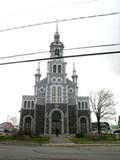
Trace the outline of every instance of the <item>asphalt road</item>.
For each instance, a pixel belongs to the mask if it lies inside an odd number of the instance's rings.
[[[8,145],[0,144],[0,160],[120,160],[120,146],[98,146],[82,146],[71,147],[67,147],[43,146],[28,146]]]

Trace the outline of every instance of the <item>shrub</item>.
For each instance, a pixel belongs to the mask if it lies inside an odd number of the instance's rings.
[[[85,136],[85,134],[83,133],[77,133],[76,136],[78,138],[84,138]]]
[[[19,130],[19,131],[14,133],[13,136],[17,139],[22,139],[22,140],[26,139],[27,136],[27,140],[28,139],[33,136],[32,132],[29,130]]]

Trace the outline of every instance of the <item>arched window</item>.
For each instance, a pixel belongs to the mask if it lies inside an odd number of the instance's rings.
[[[87,110],[88,106],[88,103],[86,101],[85,103],[85,107]]]
[[[82,109],[84,109],[84,102],[82,102]]]
[[[81,102],[78,102],[78,107],[81,108]]]
[[[57,89],[57,102],[60,103],[61,103],[62,99],[62,90],[60,85]]]
[[[54,87],[56,86],[52,87],[52,103],[56,103],[56,87]]]
[[[61,103],[62,101],[62,87],[60,86],[53,86],[52,89],[52,103]]]
[[[31,108],[34,108],[34,101],[32,101]]]
[[[55,64],[53,66],[53,72],[56,73],[56,68],[57,68]]]
[[[61,65],[58,65],[58,73],[61,73]]]
[[[30,108],[30,101],[28,101],[28,108]]]
[[[24,101],[24,107],[25,109],[27,105],[27,101]]]
[[[30,117],[26,117],[25,120],[24,129],[27,130],[31,130],[32,121]]]
[[[59,56],[59,49],[55,49],[55,55],[58,56]]]

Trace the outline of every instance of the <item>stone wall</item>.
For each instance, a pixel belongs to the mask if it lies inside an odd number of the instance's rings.
[[[75,134],[77,129],[77,123],[76,110],[76,106],[75,105],[71,105],[71,107],[69,104],[68,108],[69,122],[69,133],[71,134]]]
[[[57,108],[63,111],[64,115],[66,113],[67,109],[67,104],[47,104],[46,107],[47,105],[47,110],[46,110],[49,115],[50,111],[56,108]]]
[[[44,125],[45,111],[45,106],[43,105],[36,105],[35,110],[35,134],[37,135],[44,134]]]

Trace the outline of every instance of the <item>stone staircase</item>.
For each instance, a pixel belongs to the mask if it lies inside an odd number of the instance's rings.
[[[60,144],[67,143],[71,143],[70,140],[69,140],[67,135],[60,135],[56,137],[56,135],[52,134],[50,137],[50,143],[55,144]]]

